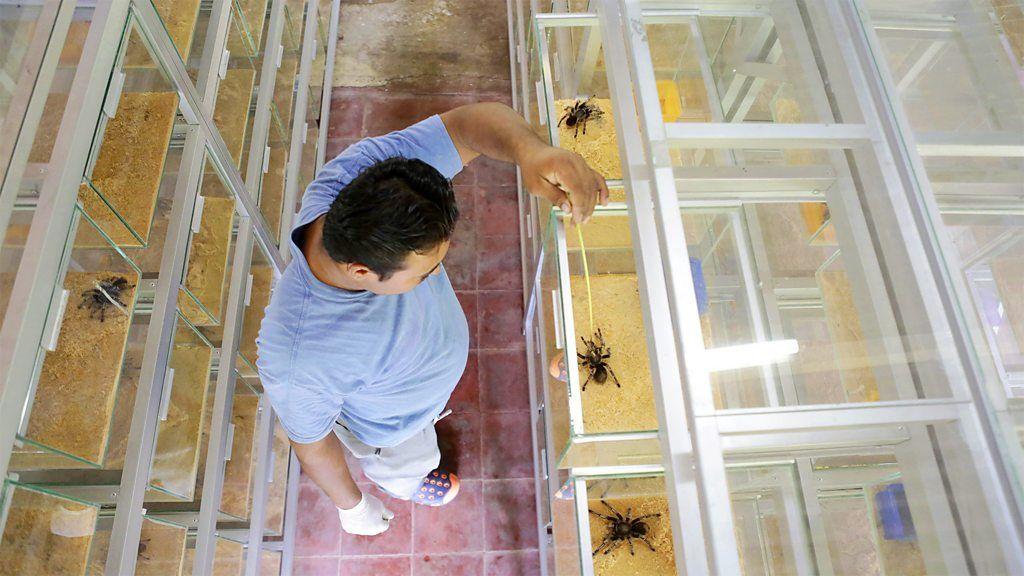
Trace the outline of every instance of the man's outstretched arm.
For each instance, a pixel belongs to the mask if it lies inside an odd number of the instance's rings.
[[[460,107],[440,115],[464,165],[480,155],[515,163],[520,167],[525,188],[531,193],[545,198],[567,212],[571,209],[574,222],[581,223],[589,219],[598,203],[607,205],[609,193],[603,177],[588,166],[579,154],[547,145],[531,129],[524,119],[508,106],[498,103],[479,103]]]

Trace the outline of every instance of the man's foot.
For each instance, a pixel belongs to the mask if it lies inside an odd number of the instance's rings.
[[[412,501],[417,504],[436,507],[450,503],[459,494],[460,482],[456,475],[441,469],[435,469],[424,479]]]
[[[567,376],[564,353],[558,353],[551,361],[549,367],[549,374],[555,379],[563,382],[567,382]]]

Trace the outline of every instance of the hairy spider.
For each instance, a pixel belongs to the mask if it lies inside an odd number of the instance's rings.
[[[607,361],[611,356],[611,349],[605,346],[601,331],[599,328],[593,338],[589,340],[579,337],[586,349],[586,354],[577,353],[580,366],[588,368],[588,376],[582,387],[582,391],[585,391],[587,385],[592,379],[600,384],[606,383],[609,374],[617,387],[621,387],[617,377]]]
[[[607,554],[617,547],[624,541],[628,544],[631,555],[635,555],[633,544],[634,539],[641,540],[653,551],[657,551],[648,539],[649,527],[643,520],[649,518],[655,518],[661,515],[657,513],[644,515],[635,518],[631,518],[631,508],[628,508],[626,514],[622,515],[603,499],[600,502],[612,512],[615,516],[599,513],[589,509],[589,512],[607,522],[607,531],[602,541],[593,552],[594,557],[601,552]]]
[[[123,277],[109,277],[98,283],[94,288],[81,292],[82,300],[78,308],[88,307],[90,312],[90,318],[94,318],[98,312],[101,323],[105,320],[105,315],[108,308],[113,305],[128,306],[120,299],[125,291],[134,287]]]
[[[145,554],[148,549],[148,544],[151,540],[151,538],[146,538],[140,540],[138,548],[138,556],[144,560],[148,561],[152,559]]]
[[[603,116],[603,112],[596,106],[590,103],[592,97],[582,100],[577,99],[572,106],[566,106],[564,109],[565,113],[558,122],[559,128],[564,122],[567,127],[574,128],[574,139],[578,138],[581,126],[585,135],[586,133],[586,127],[589,120],[597,119]]]

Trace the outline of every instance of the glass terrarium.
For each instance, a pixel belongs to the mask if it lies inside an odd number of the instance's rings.
[[[839,574],[900,574],[959,573],[966,569],[965,554],[972,554],[980,573],[1006,574],[992,517],[987,515],[982,480],[973,463],[962,428],[952,420],[922,425],[868,426],[841,434],[735,436],[726,441],[726,463],[737,547],[743,574],[802,573],[829,570]],[[948,481],[946,490],[934,491],[934,483],[940,475]],[[955,519],[958,510],[966,514]]]
[[[134,574],[138,576],[163,576],[169,574],[179,574],[184,563],[188,528],[184,525],[155,517],[143,516]],[[88,571],[84,573],[90,576],[102,574],[105,567],[110,544],[113,520],[112,516],[104,515],[99,518],[92,540]]]
[[[265,550],[261,550],[261,554],[259,570],[260,576],[277,576],[280,574],[282,565],[282,553],[277,551]]]
[[[554,552],[558,574],[579,574],[585,576],[624,576],[638,574],[676,574],[674,543],[664,478],[660,475],[627,475],[610,476],[568,476],[562,487],[556,494],[552,506],[555,511]]]
[[[168,371],[164,381],[157,430],[157,437],[150,477],[150,485],[156,490],[178,499],[191,501],[200,467],[200,445],[207,400],[211,382],[211,370],[214,352],[214,346],[185,320],[179,317],[173,339]]]
[[[211,326],[220,325],[224,318],[232,262],[239,218],[235,208],[236,201],[208,156],[201,176],[198,195],[193,206],[187,261],[178,306],[188,320],[196,326]]]
[[[930,224],[933,235],[947,239],[944,254],[949,274],[964,284],[958,303],[975,336],[973,344],[979,358],[990,370],[985,385],[1005,443],[1004,452],[1016,456],[1018,484],[1024,464],[1020,432],[1024,391],[1024,303],[1021,279],[1024,275],[1023,221],[1020,206],[1024,189],[1021,133],[1024,129],[1024,87],[1019,80],[1024,57],[1024,39],[1019,32],[1024,15],[1017,3],[1006,2],[944,4],[934,0],[889,6],[874,0],[858,1],[861,30],[871,41],[872,55],[881,73],[886,76],[889,99],[901,118],[899,139],[906,150],[921,159],[915,170],[922,202],[933,205]],[[966,78],[966,82],[950,82],[949,78]],[[925,21],[935,21],[937,26],[925,27]],[[905,24],[898,27],[888,24],[894,20]]]
[[[301,195],[313,180],[317,172],[318,152],[320,133],[320,106],[322,94],[317,91],[323,88],[310,86],[305,115],[305,129],[302,144],[298,178],[298,188],[299,192],[295,208],[297,212],[301,201]],[[314,73],[316,73],[316,60],[314,60]]]
[[[83,575],[102,574],[106,564],[114,516],[101,510],[99,505],[52,492],[45,488],[8,480],[4,482],[2,500],[4,524],[0,553],[0,574],[79,574]],[[144,515],[135,573],[139,575],[156,575],[177,574],[181,569],[185,551],[187,528],[183,525]]]
[[[243,376],[256,378],[257,370],[256,366],[257,358],[257,338],[265,309],[269,303],[276,272],[269,258],[258,245],[254,245],[252,249],[249,271],[244,298],[244,307],[242,324],[238,347],[239,356],[236,368]]]
[[[45,175],[53,169],[50,164],[57,133],[69,102],[69,91],[81,58],[83,45],[92,23],[93,7],[76,6],[68,31],[62,45],[54,44],[51,48],[60,51],[52,79],[48,87],[36,82],[37,97],[46,98],[37,121],[29,123],[23,121],[28,102],[27,93],[16,102],[12,101],[14,84],[6,84],[0,90],[0,115],[5,141],[0,147],[0,181],[3,187],[0,197],[0,313],[0,323],[5,316],[17,270],[24,254],[24,249],[38,204],[40,190]],[[31,64],[26,60],[29,40],[38,44],[41,35],[49,38],[49,30],[42,30],[46,23],[38,20],[43,15],[40,6],[21,5],[0,5],[0,26],[4,31],[0,44],[8,42],[7,49],[0,49],[3,55],[3,67],[15,83],[21,66]],[[8,166],[15,144],[29,147],[24,166],[17,163]]]
[[[159,15],[165,31],[169,36],[178,56],[184,64],[193,83],[197,82],[204,57],[213,44],[213,36],[208,35],[212,7],[200,0],[150,0]],[[209,60],[215,67],[219,62],[219,58],[210,58]]]
[[[244,573],[245,565],[245,546],[240,542],[221,536],[215,536],[213,571],[211,576],[240,576]],[[190,576],[194,573],[195,547],[190,547],[185,550],[185,561],[181,576]]]
[[[179,108],[179,95],[153,53],[150,41],[132,17],[122,38],[118,62],[112,74],[79,196],[83,209],[116,244],[127,247],[147,247],[153,232],[158,196],[162,186],[172,187],[179,171],[181,158],[180,153],[170,153],[172,141],[183,137],[187,124]]]
[[[275,421],[268,475],[269,485],[264,519],[264,533],[275,536],[283,535],[284,525],[284,514],[286,502],[290,461],[290,442],[284,429],[279,422]]]
[[[19,431],[19,444],[12,455],[11,469],[68,468],[99,467],[103,465],[112,435],[112,425],[123,374],[134,372],[142,356],[129,355],[127,351],[144,346],[149,321],[137,305],[144,288],[140,271],[86,213],[77,211],[67,242],[63,267],[67,271],[62,281],[53,290],[47,324],[40,345],[34,376],[32,400]]]
[[[262,414],[261,395],[250,384],[248,378],[238,376],[232,400],[231,418],[228,428],[228,451],[225,464],[220,512],[239,520],[247,520],[251,511],[255,467],[257,423]]]
[[[540,363],[545,367],[546,407],[552,421],[552,440],[559,466],[628,465],[660,463],[654,398],[639,289],[627,214],[623,205],[599,209],[589,223],[579,227],[567,225],[560,210],[550,220],[535,302],[541,324]]]

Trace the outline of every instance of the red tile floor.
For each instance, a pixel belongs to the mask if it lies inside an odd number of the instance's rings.
[[[360,485],[382,497],[396,515],[389,532],[377,537],[358,537],[342,533],[333,505],[308,478],[302,480],[294,573],[298,575],[449,576],[527,576],[539,573],[526,361],[522,333],[523,302],[515,173],[511,165],[478,158],[454,180],[461,216],[445,265],[471,326],[471,349],[467,368],[449,405],[455,413],[437,425],[444,462],[454,465],[463,481],[461,493],[453,503],[441,508],[426,508],[387,498],[366,482]],[[480,100],[507,101],[507,92],[433,95],[388,92],[379,88],[336,88],[333,93],[328,158],[359,138],[385,133],[456,106]]]

